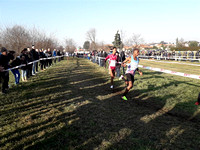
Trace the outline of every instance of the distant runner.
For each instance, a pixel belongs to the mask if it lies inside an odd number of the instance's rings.
[[[110,88],[113,89],[114,88],[113,84],[113,80],[115,76],[116,66],[117,61],[117,57],[116,53],[117,51],[116,47],[113,47],[113,51],[112,54],[108,55],[105,59],[105,66],[106,64],[107,59],[109,59],[109,73],[111,77],[111,84]]]
[[[198,98],[198,99],[196,103],[194,104],[196,105],[200,105],[200,92]]]
[[[121,79],[123,79],[126,83],[127,86],[124,93],[123,92],[123,96],[121,97],[123,100],[127,100],[126,95],[133,86],[134,80],[134,76],[136,71],[138,71],[141,76],[144,74],[138,69],[139,59],[138,57],[139,53],[139,49],[134,49],[133,54],[132,56],[131,54],[131,57],[126,58],[125,62],[124,60],[122,64],[124,67],[127,66],[126,75],[127,79],[126,80],[122,74],[120,78]],[[126,63],[128,64],[125,64]]]

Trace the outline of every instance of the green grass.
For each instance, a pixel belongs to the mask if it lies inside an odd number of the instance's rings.
[[[141,65],[153,67],[165,69],[173,71],[187,73],[187,74],[191,74],[200,75],[200,66],[185,65],[188,64],[200,64],[200,63],[196,63],[182,62],[186,64],[170,63],[164,63],[155,61],[151,61],[143,59],[140,59],[140,63]],[[171,62],[171,61],[167,61],[167,62]],[[172,62],[176,62],[174,61],[172,61]],[[164,60],[163,62],[165,62]]]
[[[120,98],[125,86],[123,82],[115,78],[115,91],[109,89],[110,84],[108,70],[100,67],[85,59],[76,59],[65,60],[43,72],[42,72],[31,78],[29,82],[20,84],[18,87],[12,86],[8,95],[0,95],[0,149],[86,149],[84,150],[93,149],[134,149],[144,150],[165,149],[200,149],[199,143],[200,139],[199,123],[200,119],[200,109],[194,105],[199,91],[200,81],[196,80],[147,70],[143,70],[144,76],[135,75],[135,80],[134,87],[127,96],[128,101],[122,101]]]

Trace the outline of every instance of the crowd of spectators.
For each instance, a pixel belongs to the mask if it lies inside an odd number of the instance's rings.
[[[35,49],[34,45],[32,45],[32,48],[28,47],[23,49],[19,55],[16,54],[15,51],[11,50],[9,51],[4,47],[1,48],[0,57],[0,83],[2,84],[2,88],[1,89],[4,94],[8,92],[9,86],[9,71],[10,69],[15,78],[15,84],[17,85],[21,82],[19,81],[26,82],[32,76],[36,75],[39,71],[43,71],[52,66],[52,64],[60,61],[65,58],[63,58],[64,53],[59,50],[54,49],[52,52],[50,48],[46,50],[40,49]],[[62,56],[60,57],[54,57],[56,56]],[[16,67],[19,66],[21,67]],[[20,72],[21,69],[21,74]]]
[[[177,56],[175,57],[186,58],[184,59],[188,58],[195,59],[200,59],[200,50],[195,52],[193,51],[174,51],[158,50],[141,50],[141,55],[144,56],[151,56],[149,57],[154,56],[169,57],[173,57]]]

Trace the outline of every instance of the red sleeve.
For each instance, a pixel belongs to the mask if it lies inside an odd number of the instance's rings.
[[[110,55],[108,55],[105,59],[105,61],[108,61],[106,60],[110,58]]]

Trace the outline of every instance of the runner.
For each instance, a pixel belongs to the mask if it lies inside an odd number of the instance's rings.
[[[124,60],[122,64],[125,67],[127,65],[127,69],[126,74],[127,79],[126,81],[123,75],[121,75],[120,79],[123,79],[126,83],[127,86],[124,93],[123,92],[123,96],[121,97],[123,100],[127,100],[126,95],[133,86],[134,80],[134,76],[136,71],[138,71],[141,76],[144,74],[138,69],[139,59],[138,57],[139,53],[139,49],[134,49],[133,54],[131,57],[126,58],[125,62]],[[128,64],[124,64],[125,63],[126,63]]]
[[[196,105],[200,105],[200,92],[198,98],[198,99],[196,103],[194,104]]]
[[[115,47],[113,47],[113,51],[112,54],[108,55],[105,59],[105,68],[106,66],[106,62],[108,58],[109,60],[109,73],[111,77],[111,87],[109,88],[113,89],[114,88],[113,84],[113,80],[115,76],[116,67],[117,59],[117,54],[116,56],[117,48]]]

